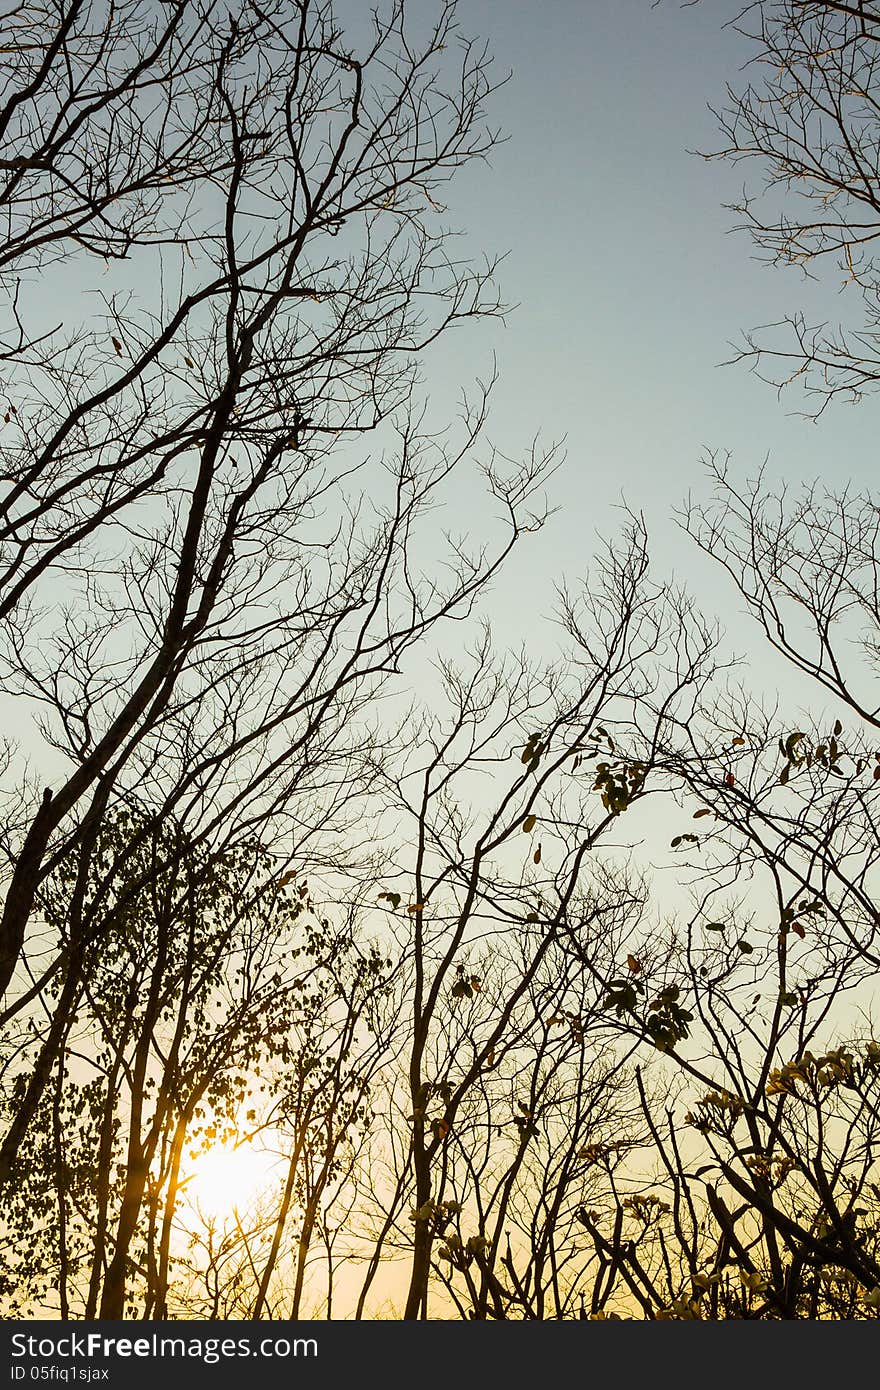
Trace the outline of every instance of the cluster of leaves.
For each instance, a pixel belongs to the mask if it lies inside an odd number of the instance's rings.
[[[620,759],[614,762],[600,762],[596,764],[595,773],[594,790],[599,791],[602,805],[613,816],[619,815],[626,811],[644,789],[648,769],[645,763],[639,760]]]
[[[630,978],[615,978],[609,981],[603,1007],[613,1011],[619,1019],[628,1015],[639,1025],[655,1047],[662,1051],[671,1051],[677,1043],[687,1038],[694,1015],[680,1004],[681,988],[674,983],[663,986],[642,1012],[639,1007],[641,999],[646,998],[646,985],[631,968]],[[634,958],[630,958],[634,964],[638,965]]]
[[[832,734],[825,739],[810,739],[805,731],[797,730],[778,740],[778,750],[784,762],[778,778],[780,785],[788,785],[793,773],[801,769],[820,768],[840,778],[844,778],[847,774],[842,762],[845,758],[851,765],[852,775],[859,777],[870,768],[872,780],[880,780],[880,749],[871,752],[849,753],[838,743],[844,727],[839,719],[834,722]]]
[[[880,1044],[870,1040],[864,1047],[862,1058],[858,1059],[850,1048],[842,1047],[815,1057],[809,1050],[770,1072],[766,1087],[767,1096],[795,1094],[799,1083],[803,1083],[814,1092],[819,1088],[832,1088],[841,1085],[855,1089],[859,1086],[865,1073],[876,1072],[880,1065]]]

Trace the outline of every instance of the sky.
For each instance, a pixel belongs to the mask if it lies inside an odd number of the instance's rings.
[[[748,237],[730,232],[734,216],[722,205],[738,196],[744,175],[757,179],[760,172],[703,160],[694,151],[717,145],[717,125],[708,104],[723,104],[725,83],[737,85],[752,48],[726,24],[740,9],[740,0],[659,0],[458,0],[461,30],[487,40],[500,77],[511,76],[489,105],[488,118],[506,134],[489,163],[462,169],[450,189],[448,224],[461,229],[463,252],[507,253],[499,275],[504,299],[517,305],[504,325],[492,323],[444,336],[425,363],[425,389],[441,424],[460,391],[497,364],[500,375],[487,435],[506,455],[520,455],[534,437],[565,441],[566,460],[549,488],[553,519],[509,562],[486,607],[500,648],[527,637],[533,655],[551,657],[562,639],[544,619],[553,609],[555,584],[588,578],[597,546],[620,532],[622,501],[646,515],[657,573],[677,580],[698,596],[707,614],[722,619],[737,650],[757,650],[736,598],[720,574],[677,529],[672,514],[688,494],[706,498],[709,487],[701,462],[708,450],[731,451],[735,470],[750,477],[767,458],[771,478],[870,485],[875,470],[874,403],[832,406],[817,425],[797,415],[797,397],[783,399],[741,366],[721,366],[742,331],[802,308],[813,318],[836,317],[846,306],[834,271],[824,287],[757,263]],[[486,516],[470,483],[454,501],[450,524],[479,533]],[[411,0],[417,21],[436,13],[433,0]],[[786,682],[779,664],[772,679]]]
[[[490,168],[467,169],[456,181],[449,212],[471,249],[509,252],[500,274],[505,298],[519,305],[503,330],[490,325],[468,339],[466,352],[449,340],[430,368],[431,389],[441,393],[497,357],[501,375],[488,436],[508,453],[519,453],[535,433],[566,440],[567,460],[551,487],[558,515],[511,569],[491,611],[500,637],[513,636],[528,604],[536,617],[552,603],[552,580],[563,572],[572,580],[585,572],[599,536],[612,536],[622,520],[616,508],[622,499],[646,514],[658,568],[693,586],[736,633],[742,629],[732,594],[678,533],[670,514],[690,490],[698,497],[708,492],[701,460],[709,449],[732,452],[735,470],[750,477],[767,457],[769,476],[795,484],[802,479],[870,484],[875,470],[874,405],[832,406],[817,425],[800,417],[797,397],[782,398],[741,366],[720,366],[743,331],[803,308],[815,322],[850,312],[835,271],[824,286],[758,262],[748,236],[730,232],[736,217],[724,208],[760,170],[706,161],[693,152],[718,145],[717,125],[708,104],[723,104],[725,83],[738,84],[752,47],[725,24],[741,6],[725,0],[683,6],[673,0],[549,0],[460,0],[461,27],[488,39],[499,70],[513,73],[490,110],[509,138],[493,154]]]
[[[500,377],[487,436],[507,454],[517,455],[536,434],[566,441],[567,460],[553,481],[550,502],[559,509],[540,536],[532,537],[496,585],[489,610],[500,645],[524,635],[541,649],[541,615],[551,608],[554,582],[587,576],[599,538],[611,538],[621,525],[621,501],[645,513],[659,570],[684,582],[724,623],[739,646],[747,632],[734,595],[674,526],[673,511],[691,491],[698,499],[709,491],[700,460],[710,450],[731,451],[735,469],[749,476],[768,458],[771,478],[870,485],[875,474],[875,405],[832,406],[816,424],[797,416],[797,398],[782,400],[741,366],[720,366],[742,331],[805,307],[823,317],[845,310],[833,272],[826,287],[806,285],[800,275],[759,266],[747,237],[729,232],[733,216],[722,205],[738,196],[745,171],[700,159],[693,150],[714,148],[718,132],[708,104],[722,102],[725,82],[737,83],[750,47],[724,24],[740,6],[732,0],[708,0],[684,7],[676,0],[474,0],[460,0],[461,27],[488,40],[500,74],[511,70],[510,80],[492,101],[490,116],[508,135],[487,168],[465,169],[451,190],[449,215],[471,252],[507,252],[500,278],[504,296],[518,305],[506,324],[443,339],[426,367],[426,388],[440,411],[497,357]],[[471,521],[470,498],[461,497],[462,528]]]

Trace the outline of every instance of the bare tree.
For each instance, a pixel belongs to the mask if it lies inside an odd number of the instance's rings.
[[[485,626],[434,663],[435,694],[413,710],[388,700],[414,646],[474,609],[523,532],[540,527],[554,450],[533,446],[517,464],[480,445],[492,383],[478,385],[443,429],[421,401],[420,359],[462,322],[501,313],[492,267],[459,260],[441,199],[453,173],[494,146],[483,108],[495,85],[485,48],[461,37],[451,0],[407,17],[402,0],[342,23],[327,0],[256,4],[63,1],[10,8],[0,58],[0,201],[5,504],[0,512],[0,695],[31,711],[41,742],[5,748],[0,939],[0,1171],[6,1227],[18,1238],[0,1269],[8,1309],[74,1316],[273,1317],[372,1311],[404,1271],[403,1318],[450,1311],[465,1319],[878,1317],[880,1236],[876,1157],[880,1052],[869,1004],[880,953],[876,899],[880,767],[878,510],[870,496],[771,493],[714,463],[715,496],[680,518],[692,542],[722,566],[762,637],[821,706],[809,717],[732,685],[713,625],[650,571],[645,526],[636,514],[557,607],[564,653],[542,666],[529,648],[497,657]],[[876,377],[876,12],[872,5],[761,0],[739,18],[758,37],[760,82],[729,99],[723,156],[763,161],[775,192],[806,194],[766,217],[748,197],[740,210],[765,253],[812,269],[837,256],[862,298],[868,325],[854,340],[796,328],[786,367],[827,399],[866,391]],[[188,1166],[218,1143],[262,1137],[278,1152],[277,1181],[224,1222],[187,1209]],[[481,540],[441,531],[435,514],[472,468],[494,513]],[[93,310],[68,312],[72,277],[93,291]],[[762,371],[776,348],[748,347]]]
[[[396,2],[348,43],[328,4],[241,6],[230,15],[210,5],[130,3],[111,12],[74,0],[53,12],[16,8],[6,49],[2,174],[10,250],[3,267],[8,309],[5,544],[2,578],[3,688],[38,713],[53,788],[39,792],[19,753],[11,753],[3,843],[8,871],[0,935],[0,988],[7,990],[6,1019],[28,1009],[49,979],[64,981],[57,1006],[39,1041],[33,1078],[3,1145],[0,1182],[5,1182],[57,1058],[71,1000],[79,994],[89,942],[74,892],[66,941],[53,943],[29,926],[41,884],[75,848],[84,882],[103,819],[134,796],[158,826],[171,815],[193,843],[220,855],[255,838],[304,866],[358,859],[356,801],[371,783],[361,752],[375,695],[437,620],[465,615],[522,530],[541,523],[528,502],[552,459],[532,452],[520,467],[493,460],[477,467],[502,513],[497,538],[469,547],[453,539],[442,583],[417,562],[421,525],[455,475],[467,468],[485,415],[486,388],[463,408],[457,440],[426,428],[416,396],[416,356],[459,321],[499,311],[489,266],[472,269],[453,256],[437,195],[456,168],[492,148],[482,109],[492,87],[486,51],[459,36],[451,3],[411,36]],[[71,332],[45,327],[46,300],[28,283],[64,258],[64,276],[114,273],[107,289],[96,282],[101,310]],[[376,458],[358,457],[355,441],[372,432]]]
[[[640,1090],[656,1164],[653,1173],[630,1172],[627,1196],[580,1216],[597,1249],[615,1272],[622,1306],[635,1297],[646,1316],[782,1318],[875,1317],[878,1305],[877,1072],[880,1053],[870,999],[877,968],[877,737],[870,692],[876,666],[876,510],[868,499],[804,489],[798,497],[768,493],[761,482],[738,487],[725,464],[717,464],[715,502],[693,505],[683,518],[691,537],[728,573],[768,643],[832,709],[814,718],[788,718],[778,696],[765,706],[753,685],[723,689],[673,735],[665,766],[680,788],[667,851],[692,904],[661,952],[647,939],[633,953],[637,971],[611,985],[606,1003],[627,1033],[660,1051],[670,1097],[661,1104]],[[677,1010],[685,1026],[657,1026]]]
[[[855,314],[847,313],[848,324],[813,323],[809,311],[798,309],[781,322],[750,332],[736,354],[781,391],[796,382],[819,403],[807,407],[817,417],[835,397],[856,401],[878,381],[878,265],[875,247],[880,233],[877,143],[880,114],[880,11],[872,4],[837,3],[833,0],[759,0],[744,6],[734,25],[754,48],[748,85],[727,88],[726,103],[717,110],[722,142],[710,157],[759,166],[761,188],[749,186],[731,207],[754,242],[760,257],[772,264],[800,268],[807,277],[823,278],[836,268],[847,291],[844,306],[859,298]]]
[[[570,642],[568,659],[543,671],[492,660],[488,636],[474,649],[469,665],[447,662],[442,671],[448,709],[413,739],[413,763],[388,784],[402,815],[396,874],[388,866],[381,896],[393,917],[403,913],[411,933],[412,973],[401,1119],[410,1134],[367,1277],[361,1307],[389,1232],[411,1254],[405,1318],[427,1317],[433,1250],[462,1206],[469,1132],[485,1099],[485,1073],[502,1063],[523,1071],[521,1086],[485,1122],[519,1130],[518,1172],[535,1131],[528,1095],[535,1085],[544,1096],[543,1067],[558,1056],[543,1019],[581,1013],[573,1000],[605,991],[615,966],[608,949],[639,902],[623,878],[604,880],[596,858],[618,828],[622,812],[652,795],[661,732],[674,715],[686,720],[711,670],[711,632],[649,575],[644,528],[635,518],[626,537],[597,562],[590,587],[581,597],[563,596],[563,620]],[[500,1258],[500,1226],[492,1233],[491,1199],[484,1192],[485,1211],[474,1235],[491,1249],[477,1306],[484,1309],[492,1267]],[[571,998],[566,1004],[549,981],[550,972],[568,982]],[[487,973],[479,962],[486,951],[505,965]],[[584,1018],[573,1029],[593,1035]],[[616,1058],[605,1065],[612,1085]],[[529,1083],[529,1066],[541,1074]]]

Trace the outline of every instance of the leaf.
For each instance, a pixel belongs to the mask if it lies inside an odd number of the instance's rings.
[[[791,930],[797,934],[801,939],[805,939],[805,930],[802,924],[798,922],[793,922],[791,925]]]
[[[833,737],[835,738],[839,737],[843,730],[843,727],[841,722],[838,718],[835,722],[833,730]]]
[[[184,362],[187,367],[191,369],[195,366],[193,362],[192,359],[187,356],[184,356]]]
[[[742,1282],[747,1289],[752,1292],[762,1292],[768,1288],[768,1281],[756,1271],[748,1271],[741,1268],[740,1275]]]
[[[736,779],[732,772],[728,772],[724,778],[724,782],[727,787],[734,787]]]
[[[703,807],[695,812],[693,818],[699,818],[714,814],[711,808],[707,807]]]
[[[789,762],[783,769],[780,775],[779,779],[780,785],[787,785],[789,778],[791,769],[791,765]]]
[[[741,953],[746,954],[752,953],[754,949],[753,945],[744,938],[740,938],[736,944]]]
[[[384,899],[388,901],[392,909],[395,910],[399,907],[401,899],[401,894],[393,892],[383,892],[378,895],[380,900]]]
[[[746,739],[740,736],[736,736],[732,741],[731,747],[741,746],[745,745]]]
[[[539,844],[533,855],[533,861],[536,865],[540,864],[541,860],[541,845]]]
[[[525,833],[530,833],[534,828],[538,818],[533,814],[529,814],[523,819],[522,828]]]
[[[540,754],[543,750],[543,745],[540,741],[540,735],[531,735],[525,746],[521,755],[521,762],[524,764],[537,764]]]
[[[627,965],[630,971],[634,974],[640,973],[642,968],[641,964],[635,956],[629,954],[626,959]]]
[[[111,342],[117,355],[121,356],[123,352],[122,344],[119,339],[114,336],[111,336]]]
[[[407,913],[411,915],[417,912],[424,910],[425,906],[424,902],[413,903],[407,906]]]
[[[723,932],[725,929],[725,925],[721,923],[710,923],[705,925],[704,930],[716,932]]]

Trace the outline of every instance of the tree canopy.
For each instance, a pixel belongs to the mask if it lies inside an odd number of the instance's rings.
[[[777,487],[712,455],[704,484],[676,513],[682,544],[713,563],[769,656],[792,676],[797,704],[734,659],[716,617],[652,565],[646,520],[635,505],[575,576],[559,576],[552,645],[531,631],[509,652],[493,639],[491,590],[512,553],[548,520],[558,450],[534,437],[510,460],[485,439],[493,381],[466,388],[458,415],[438,426],[425,398],[437,344],[504,313],[495,260],[466,260],[447,221],[446,185],[496,146],[490,49],[467,35],[453,0],[357,12],[324,0],[212,1],[24,2],[11,7],[0,48],[0,353],[3,365],[0,536],[0,694],[29,720],[29,737],[4,742],[0,943],[0,1300],[7,1316],[77,1318],[876,1319],[880,1314],[880,1042],[870,1008],[880,955],[879,503],[848,485]],[[736,209],[762,255],[815,272],[841,266],[863,317],[851,334],[791,319],[745,339],[740,355],[781,388],[801,383],[810,412],[869,395],[877,379],[880,12],[826,0],[756,0],[736,21],[753,46],[753,70],[718,103],[719,158],[762,171]],[[492,520],[470,527],[457,500],[480,488]],[[265,1159],[258,1183],[243,1179],[243,1154]],[[79,286],[75,319],[52,310]],[[415,655],[431,675],[413,695]]]

